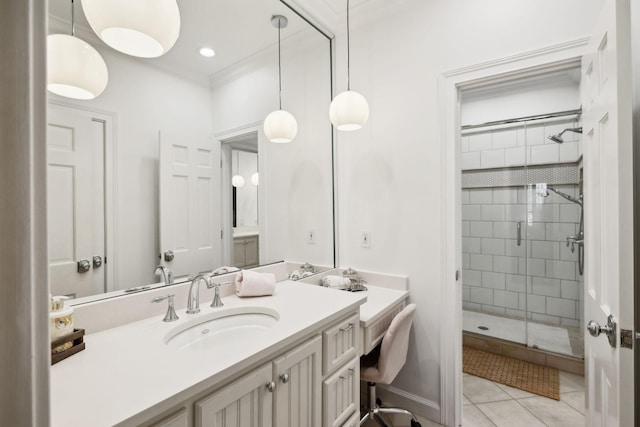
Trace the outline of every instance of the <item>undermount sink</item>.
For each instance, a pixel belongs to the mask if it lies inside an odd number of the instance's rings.
[[[267,307],[234,307],[201,315],[172,329],[165,337],[164,341],[166,345],[178,349],[211,349],[230,339],[242,339],[254,336],[270,328],[278,322],[280,316],[277,311]]]

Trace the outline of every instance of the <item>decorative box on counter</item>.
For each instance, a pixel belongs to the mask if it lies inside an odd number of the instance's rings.
[[[59,338],[51,342],[51,366],[66,358],[85,349],[85,344],[83,341],[83,337],[85,333],[85,329],[74,329],[74,332],[68,335]],[[71,345],[68,349],[54,353],[54,349],[55,349],[66,344],[67,343],[71,343]]]

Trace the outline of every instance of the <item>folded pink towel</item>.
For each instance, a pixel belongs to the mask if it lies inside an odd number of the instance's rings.
[[[242,270],[235,276],[236,294],[240,297],[246,297],[272,295],[274,291],[276,282],[274,273],[260,273],[249,270]]]

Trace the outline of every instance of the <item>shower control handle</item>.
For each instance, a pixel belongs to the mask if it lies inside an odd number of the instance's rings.
[[[614,349],[616,346],[616,323],[614,315],[609,315],[607,319],[607,324],[604,326],[600,326],[596,321],[592,320],[588,323],[587,328],[589,332],[592,336],[597,337],[603,332],[608,338],[609,343]]]

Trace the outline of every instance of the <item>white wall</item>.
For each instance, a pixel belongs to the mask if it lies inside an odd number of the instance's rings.
[[[455,316],[453,312],[442,318],[440,292],[443,261],[440,246],[443,230],[440,202],[454,195],[442,193],[443,166],[438,128],[437,81],[442,72],[587,36],[601,6],[601,0],[524,0],[516,2],[505,0],[471,0],[437,1],[409,0],[390,2],[371,0],[351,11],[351,87],[367,96],[371,111],[368,124],[359,132],[338,134],[339,242],[340,265],[369,270],[410,275],[411,299],[418,304],[407,364],[393,385],[425,405],[440,403],[440,327]],[[345,36],[340,32],[337,37],[337,92],[345,89]],[[365,230],[371,232],[371,248],[360,247],[360,233]]]
[[[580,105],[579,77],[579,68],[569,72],[557,73],[516,84],[516,83],[494,88],[472,91],[467,91],[463,93],[460,113],[462,126],[479,124],[491,121],[515,118],[578,109]]]
[[[158,201],[159,131],[187,131],[212,135],[212,106],[210,89],[144,64],[143,60],[128,59],[110,50],[97,47],[105,60],[109,71],[109,82],[104,92],[92,101],[81,101],[50,95],[50,99],[74,106],[116,114],[116,148],[115,161],[116,177],[115,181],[116,273],[115,282],[116,290],[159,281],[153,273],[158,262],[159,244],[158,232],[159,228]]]
[[[330,80],[329,41],[318,34],[301,34],[289,38],[284,29],[282,47],[282,107],[294,115],[298,124],[298,135],[290,144],[275,144],[267,141],[265,147],[259,146],[260,186],[266,188],[269,197],[265,200],[266,212],[260,212],[261,229],[266,226],[265,239],[267,247],[263,248],[268,262],[283,259],[325,265],[333,265],[333,222],[331,152],[331,128],[327,113],[330,99]],[[262,121],[272,111],[278,108],[277,50],[273,49],[260,54],[248,61],[212,78],[214,128],[216,133],[222,133]],[[307,234],[314,230],[315,244],[308,243]]]

